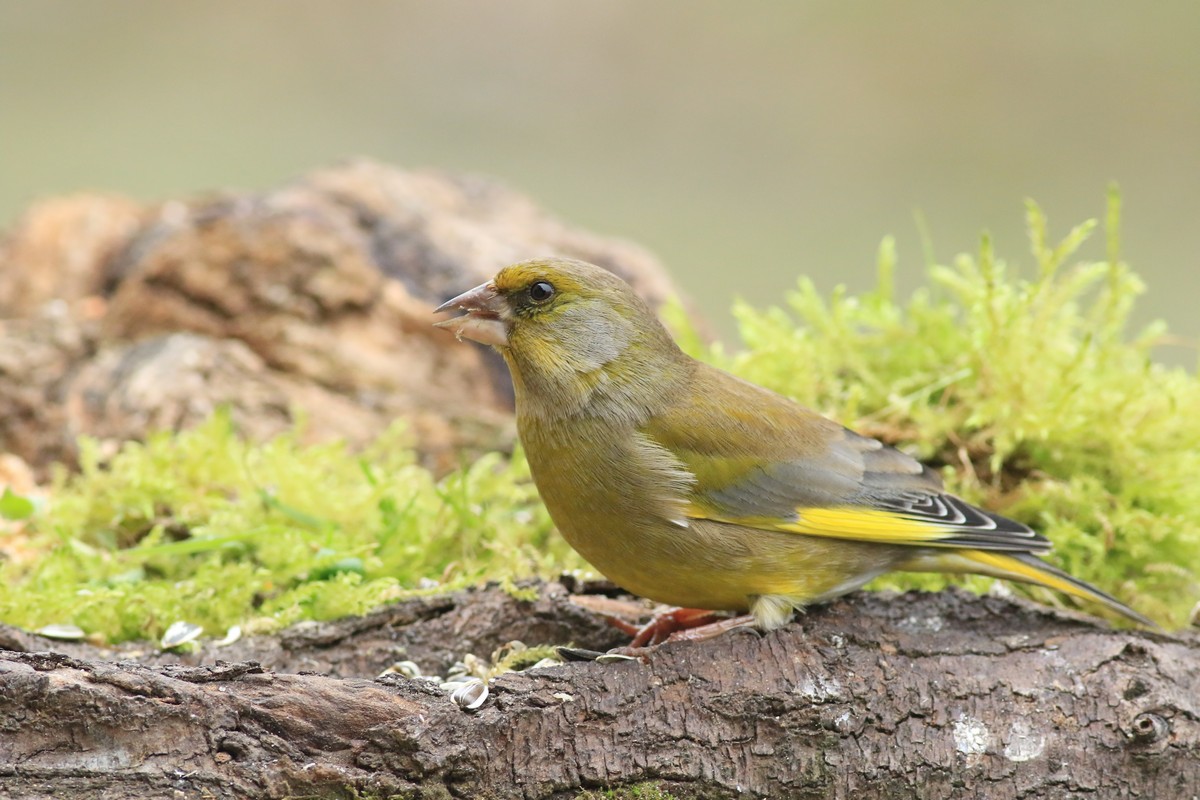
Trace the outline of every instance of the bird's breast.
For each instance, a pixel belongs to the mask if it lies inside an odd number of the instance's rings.
[[[686,545],[685,513],[690,476],[670,454],[632,430],[618,432],[608,423],[575,420],[568,430],[552,429],[527,421],[518,421],[521,438],[537,488],[555,524],[574,549],[611,580],[636,593],[645,581],[648,563],[658,564]]]

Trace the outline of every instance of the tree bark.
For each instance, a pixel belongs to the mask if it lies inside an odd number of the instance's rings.
[[[288,797],[571,798],[586,790],[651,783],[680,798],[1195,798],[1200,791],[1200,637],[1111,630],[1026,603],[961,594],[861,594],[812,610],[797,623],[767,635],[738,630],[704,642],[667,643],[635,661],[569,663],[501,675],[478,711],[463,710],[433,683],[396,676],[370,678],[403,657],[437,673],[470,650],[481,656],[510,640],[607,648],[620,638],[557,584],[545,584],[534,602],[520,602],[493,588],[402,603],[363,618],[322,624],[183,656],[155,653],[131,660],[136,650],[55,644],[56,653],[32,652],[48,642],[12,629],[0,631],[0,718],[0,798],[284,798]]]

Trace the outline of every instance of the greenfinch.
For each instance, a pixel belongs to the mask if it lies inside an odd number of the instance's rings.
[[[890,571],[972,573],[1044,586],[1103,605],[1145,626],[1154,624],[1111,596],[1038,559],[1052,544],[1025,525],[982,509],[944,492],[939,475],[904,453],[848,429],[784,397],[683,354],[647,304],[620,278],[597,266],[573,260],[547,259],[508,265],[491,280],[444,303],[437,312],[458,309],[466,314],[437,323],[458,335],[495,347],[508,365],[514,385],[518,431],[538,491],[560,533],[590,564],[620,587],[651,600],[683,608],[747,612],[762,631],[778,628],[805,606],[845,594]]]

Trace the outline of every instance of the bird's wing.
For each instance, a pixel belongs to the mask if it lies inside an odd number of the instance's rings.
[[[694,389],[685,400],[652,417],[642,433],[672,453],[695,478],[687,504],[687,516],[777,531],[892,544],[1020,552],[1048,551],[1051,543],[1021,523],[984,511],[942,491],[940,477],[916,460],[876,440],[861,436],[776,394],[703,365],[697,369]]]

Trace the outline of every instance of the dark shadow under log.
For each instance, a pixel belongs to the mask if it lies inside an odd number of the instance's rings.
[[[653,782],[677,797],[917,798],[1193,798],[1200,790],[1200,640],[1142,632],[1115,632],[1023,603],[961,594],[862,594],[813,610],[797,624],[767,635],[738,631],[705,642],[664,645],[639,662],[573,663],[500,676],[479,711],[463,711],[433,684],[399,677],[368,678],[400,657],[436,672],[467,650],[482,656],[511,639],[606,648],[615,635],[553,583],[533,603],[520,602],[493,588],[411,601],[356,619],[318,625],[186,656],[150,654],[137,663],[132,649],[102,652],[84,645],[56,646],[58,653],[30,652],[47,642],[11,629],[1,630],[0,703],[0,797],[102,798],[385,797],[571,798],[585,790]]]

